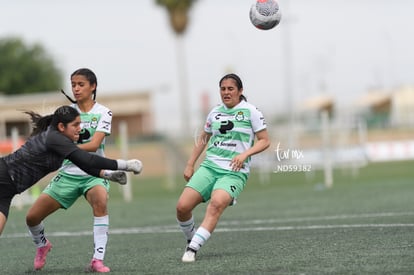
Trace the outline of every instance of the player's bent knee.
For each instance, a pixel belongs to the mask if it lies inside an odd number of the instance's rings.
[[[191,212],[193,208],[193,206],[192,206],[187,203],[178,202],[176,206],[176,209],[177,215],[182,216],[187,214]]]
[[[36,217],[29,212],[26,216],[26,224],[29,226],[34,226],[40,223]]]

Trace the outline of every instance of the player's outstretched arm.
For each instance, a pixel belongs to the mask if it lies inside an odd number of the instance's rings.
[[[125,160],[121,159],[115,160],[88,153],[80,149],[71,153],[67,158],[71,161],[81,169],[92,176],[101,177],[101,170],[105,169],[110,170],[119,170],[132,172],[135,174],[139,174],[142,170],[143,167],[142,162],[137,159]]]

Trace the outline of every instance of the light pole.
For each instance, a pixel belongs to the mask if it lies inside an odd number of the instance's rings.
[[[286,98],[286,105],[288,116],[288,143],[290,149],[295,145],[296,141],[295,132],[294,133],[295,100],[294,89],[292,83],[292,67],[293,63],[292,56],[292,46],[290,26],[291,23],[289,11],[289,0],[286,0],[283,5],[283,13],[284,21],[282,45],[283,53],[283,61],[282,63],[284,66],[283,70],[284,74],[284,78]]]

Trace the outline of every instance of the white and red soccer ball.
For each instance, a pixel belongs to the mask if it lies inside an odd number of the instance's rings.
[[[251,23],[257,28],[263,30],[268,30],[273,28],[278,25],[281,19],[281,14],[278,3],[273,0],[258,0],[251,6],[249,15]]]

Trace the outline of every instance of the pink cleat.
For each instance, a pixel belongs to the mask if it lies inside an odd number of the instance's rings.
[[[87,269],[88,272],[90,272],[105,273],[110,272],[110,268],[104,265],[103,261],[98,259],[93,258],[90,263]]]
[[[34,262],[34,268],[35,270],[39,270],[43,268],[46,263],[46,259],[47,255],[51,249],[52,248],[52,244],[47,240],[45,246],[37,248],[35,257]]]

